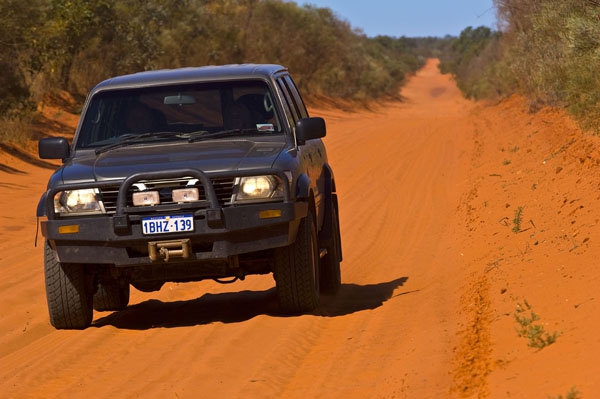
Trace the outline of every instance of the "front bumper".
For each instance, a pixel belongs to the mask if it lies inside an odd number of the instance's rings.
[[[61,263],[104,264],[119,266],[140,266],[164,263],[164,259],[152,260],[149,251],[150,243],[184,240],[189,243],[189,250],[185,259],[173,260],[187,263],[226,260],[239,255],[285,246],[294,242],[300,221],[307,215],[308,207],[306,202],[290,201],[288,178],[283,173],[279,174],[285,184],[285,199],[281,202],[258,203],[220,207],[208,177],[200,171],[187,169],[175,171],[138,174],[128,177],[121,186],[116,213],[109,214],[57,218],[49,201],[57,191],[72,188],[81,188],[88,185],[77,184],[49,190],[46,196],[46,214],[48,219],[41,222],[42,233],[56,252]],[[140,209],[128,206],[125,198],[132,183],[149,178],[164,178],[191,175],[200,179],[205,187],[208,206],[201,209],[184,209],[156,207],[157,212],[140,214]],[[146,216],[174,215],[193,214],[194,230],[189,232],[143,235],[142,230],[142,218]],[[252,171],[256,175],[267,171]]]
[[[295,203],[278,203],[247,205],[229,208],[222,208],[222,227],[211,227],[205,209],[194,213],[194,232],[146,235],[142,235],[141,216],[129,216],[130,231],[126,234],[116,234],[114,226],[114,217],[106,216],[95,216],[41,221],[42,233],[56,251],[61,262],[66,263],[110,264],[118,266],[128,266],[154,264],[149,258],[148,243],[164,240],[190,239],[192,251],[187,261],[195,261],[226,259],[231,256],[289,245],[295,241],[299,221],[307,215],[307,204],[303,202]],[[278,217],[260,218],[265,211],[275,211],[266,214],[282,214]]]

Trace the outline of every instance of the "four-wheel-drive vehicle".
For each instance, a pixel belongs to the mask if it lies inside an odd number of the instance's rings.
[[[341,285],[340,264],[342,258],[335,179],[321,138],[327,134],[324,119],[310,117],[288,70],[278,65],[227,65],[144,72],[105,80],[90,90],[72,144],[64,138],[46,138],[39,141],[39,156],[46,159],[62,159],[63,164],[51,177],[37,209],[45,242],[45,283],[51,324],[58,329],[81,329],[91,325],[94,309],[99,311],[120,310],[129,305],[130,285],[144,292],[159,290],[165,282],[185,282],[209,279],[227,283],[248,275],[273,273],[279,305],[284,313],[303,313],[317,308],[320,294],[334,294]]]

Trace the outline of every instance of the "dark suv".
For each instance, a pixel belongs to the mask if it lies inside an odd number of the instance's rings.
[[[45,240],[45,281],[51,324],[58,329],[86,328],[93,320],[93,311],[123,310],[129,303],[130,285],[144,292],[159,290],[165,282],[184,282],[211,279],[224,283],[242,279],[247,275],[273,273],[280,307],[284,313],[303,313],[317,308],[320,294],[334,294],[340,286],[341,249],[335,179],[322,140],[326,132],[324,119],[310,117],[289,72],[279,65],[229,65],[144,72],[106,80],[93,88],[87,99],[72,145],[64,138],[47,138],[39,141],[40,158],[63,160],[63,164],[51,177],[37,210]]]

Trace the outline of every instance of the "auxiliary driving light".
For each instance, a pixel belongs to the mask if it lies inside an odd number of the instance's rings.
[[[181,189],[176,189],[172,190],[172,196],[173,202],[179,203],[188,202],[199,201],[199,192],[197,188],[183,188]]]
[[[160,203],[160,196],[158,191],[145,191],[141,192],[137,192],[133,193],[133,202],[134,206],[149,206],[156,205]]]

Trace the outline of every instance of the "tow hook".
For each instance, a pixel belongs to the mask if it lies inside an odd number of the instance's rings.
[[[149,258],[153,261],[162,260],[166,262],[173,258],[180,258],[187,259],[190,257],[191,249],[191,243],[190,239],[183,239],[179,240],[175,240],[154,242],[149,242],[148,245]]]

